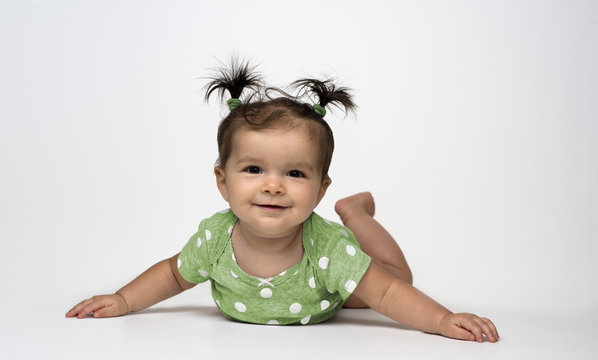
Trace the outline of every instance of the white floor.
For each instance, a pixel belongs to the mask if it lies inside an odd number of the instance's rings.
[[[370,310],[343,310],[338,317],[327,323],[309,326],[259,326],[231,322],[221,316],[209,298],[206,287],[195,289],[140,313],[109,319],[66,319],[63,315],[75,299],[50,294],[51,303],[42,297],[23,297],[19,300],[4,302],[1,310],[0,345],[0,359],[118,359],[133,358],[208,359],[216,357],[255,359],[273,358],[283,355],[287,359],[314,359],[334,357],[355,359],[372,357],[381,358],[436,359],[596,359],[594,342],[598,335],[595,325],[598,316],[559,312],[551,314],[534,314],[511,311],[489,314],[498,326],[502,340],[494,344],[457,341],[405,328]]]

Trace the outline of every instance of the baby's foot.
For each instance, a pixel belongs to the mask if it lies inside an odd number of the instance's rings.
[[[340,217],[343,223],[346,224],[354,216],[360,216],[366,214],[373,218],[375,211],[375,205],[373,197],[370,192],[363,192],[338,200],[335,205],[335,210]]]

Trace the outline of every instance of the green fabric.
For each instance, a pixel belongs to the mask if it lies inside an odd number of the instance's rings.
[[[314,213],[303,223],[303,236],[304,256],[300,262],[273,278],[263,279],[246,274],[235,261],[230,236],[237,218],[231,210],[225,210],[201,222],[197,233],[191,237],[181,252],[178,259],[179,272],[188,282],[199,283],[210,280],[213,297],[222,314],[231,320],[262,324],[311,324],[325,321],[335,316],[361,279],[368,268],[371,260],[369,256],[360,250],[359,244],[350,230],[339,224],[328,221]]]
[[[313,107],[315,112],[324,117],[326,113],[326,111],[325,107],[319,104],[314,104]]]
[[[229,111],[231,111],[235,109],[237,107],[242,104],[241,100],[240,100],[236,98],[232,98],[228,100],[227,99],[228,108],[229,106]]]

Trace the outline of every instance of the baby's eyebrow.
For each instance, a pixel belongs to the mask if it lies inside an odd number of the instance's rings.
[[[234,162],[237,164],[244,165],[259,165],[259,166],[263,165],[267,163],[267,159],[257,157],[249,155],[247,155],[241,157]]]
[[[255,162],[260,162],[261,160],[261,159],[254,157],[249,156],[245,156],[240,158],[237,160],[239,163],[245,163],[250,162],[248,163]]]
[[[289,166],[291,168],[305,169],[310,171],[314,171],[314,167],[309,163],[305,162],[296,162],[298,163],[294,163]]]

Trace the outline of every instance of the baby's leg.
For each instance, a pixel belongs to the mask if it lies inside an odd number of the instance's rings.
[[[375,205],[372,195],[368,192],[363,192],[340,200],[336,203],[335,208],[343,223],[347,227],[353,232],[360,244],[362,250],[372,258],[372,261],[381,267],[390,274],[412,285],[412,273],[400,248],[391,235],[373,218],[375,211]],[[366,305],[357,298],[351,297],[345,304],[346,307],[365,307]]]

